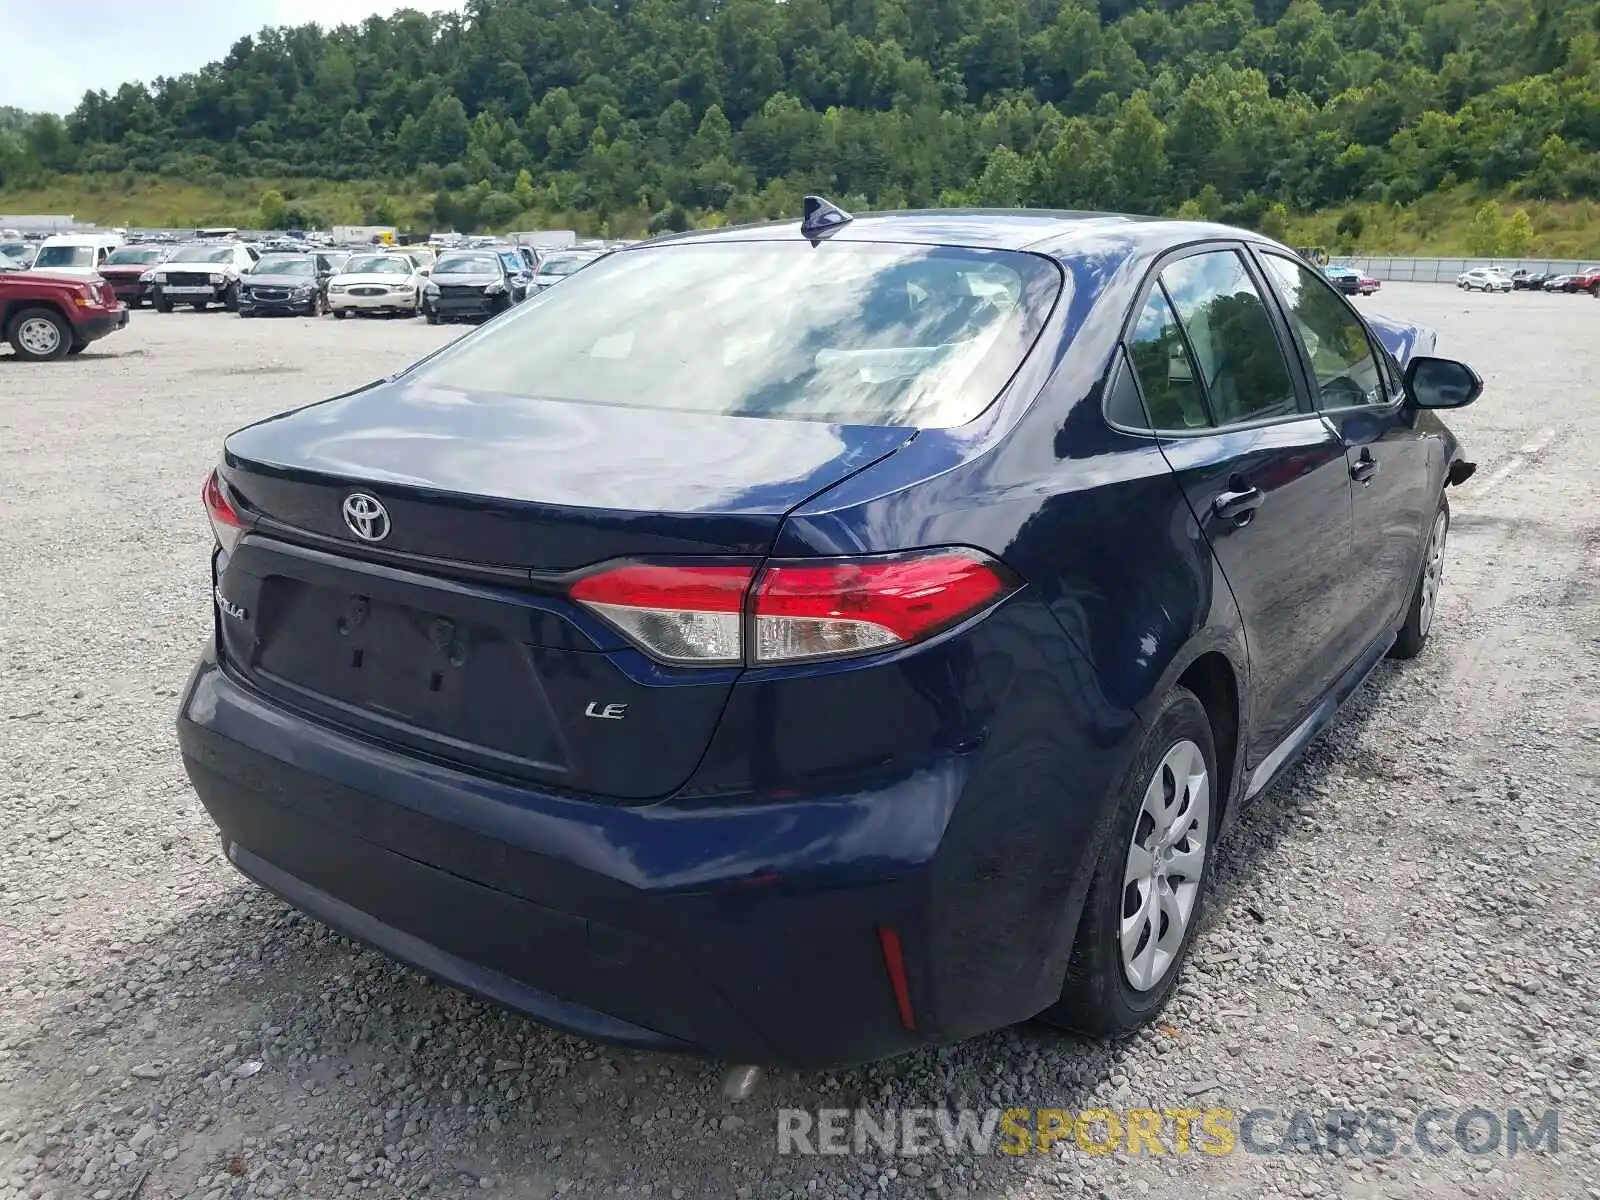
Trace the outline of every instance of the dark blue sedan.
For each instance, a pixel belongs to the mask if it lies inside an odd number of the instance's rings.
[[[1445,489],[1473,472],[1434,410],[1470,404],[1483,386],[1469,367],[1433,356],[1430,332],[1360,316],[1318,271],[1285,247],[1235,228],[1071,212],[846,213],[811,199],[804,222],[685,234],[619,251],[392,378],[234,432],[203,492],[214,532],[215,635],[185,692],[178,729],[186,768],[237,869],[309,914],[438,978],[558,1027],[614,1042],[801,1067],[862,1062],[1037,1017],[1092,1034],[1118,1034],[1149,1020],[1172,993],[1196,927],[1217,838],[1314,737],[1381,659],[1417,655],[1433,624],[1450,518]]]

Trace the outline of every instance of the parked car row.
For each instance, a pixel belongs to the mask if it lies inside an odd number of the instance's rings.
[[[317,317],[326,312],[341,320],[357,315],[423,317],[428,323],[489,318],[548,288],[601,255],[598,251],[568,251],[540,260],[524,247],[496,246],[444,252],[435,262],[427,252],[414,249],[359,253],[347,257],[328,252],[268,255],[243,274],[235,306],[241,316],[288,314]]]
[[[136,245],[111,250],[98,271],[133,309],[148,303],[162,314],[184,305],[202,311],[216,305],[245,317],[288,314],[317,317],[326,312],[341,320],[354,315],[423,316],[435,324],[440,320],[489,317],[551,285],[602,253],[594,250],[572,250],[539,257],[531,248],[501,245],[447,252],[438,260],[427,246],[360,252],[319,249],[264,253],[244,242],[197,241],[175,247]],[[429,278],[442,267],[440,280]]]
[[[1350,267],[1338,266],[1323,266],[1322,271],[1333,285],[1346,295],[1372,295],[1380,289],[1381,281],[1374,277]]]
[[[1575,273],[1536,272],[1528,270],[1516,270],[1509,277],[1513,290],[1536,290],[1571,293],[1586,292],[1600,298],[1600,265],[1590,265]]]
[[[1491,293],[1521,290],[1574,293],[1587,292],[1600,298],[1600,266],[1589,266],[1576,273],[1556,273],[1519,269],[1508,273],[1496,267],[1475,267],[1457,275],[1456,286],[1464,290]]]
[[[225,230],[184,242],[154,239],[127,243],[120,233],[59,235],[34,244],[18,239],[0,240],[0,333],[21,358],[44,362],[79,352],[91,342],[127,325],[129,311],[148,305],[161,314],[185,306],[203,312],[216,306],[248,318],[269,315],[348,318],[355,315],[419,316],[431,323],[490,318],[561,281],[614,248],[603,244],[552,250],[481,239],[436,253],[429,246],[366,247],[353,251],[320,247],[308,241],[245,242]],[[288,251],[264,250],[263,245],[287,245]]]

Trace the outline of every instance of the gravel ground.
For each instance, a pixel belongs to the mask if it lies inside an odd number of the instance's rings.
[[[416,322],[240,321],[221,314],[137,315],[130,329],[71,361],[42,367],[0,362],[0,746],[0,1199],[271,1196],[698,1197],[1385,1196],[1600,1197],[1597,968],[1600,957],[1600,555],[1595,380],[1600,374],[1600,303],[1561,295],[1466,296],[1444,287],[1392,285],[1366,305],[1435,324],[1443,351],[1470,356],[1489,380],[1487,397],[1452,421],[1481,470],[1458,494],[1440,622],[1427,652],[1409,667],[1384,666],[1289,779],[1251,809],[1222,851],[1210,915],[1179,994],[1160,1026],[1121,1045],[1092,1044],[1031,1026],[864,1069],[824,1076],[774,1075],[741,1105],[723,1099],[715,1065],[593,1046],[485,1008],[324,931],[229,870],[180,766],[171,725],[176,696],[209,625],[206,528],[197,491],[226,431],[255,418],[377,377],[454,335]],[[1559,1154],[1357,1158],[1324,1153],[1203,1155],[778,1156],[779,1107],[1138,1107],[1310,1110],[1382,1106],[1408,1119],[1425,1107],[1560,1110]]]

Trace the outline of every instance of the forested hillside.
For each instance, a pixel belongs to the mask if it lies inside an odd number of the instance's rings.
[[[800,192],[821,190],[860,207],[967,203],[1204,212],[1279,232],[1292,213],[1356,204],[1409,206],[1431,192],[1469,192],[1531,203],[1600,198],[1600,5],[1593,0],[657,0],[471,0],[463,14],[404,13],[325,33],[314,27],[270,29],[239,41],[225,60],[188,76],[87,94],[73,114],[0,127],[0,188],[44,184],[58,175],[162,175],[200,185],[285,177],[355,182],[363,217],[474,227],[512,225],[527,214],[578,213],[617,229],[794,213]],[[315,220],[314,202],[267,195],[266,218]],[[1356,215],[1338,233],[1355,242],[1363,224]]]

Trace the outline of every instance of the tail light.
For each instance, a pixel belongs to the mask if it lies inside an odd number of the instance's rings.
[[[624,564],[583,577],[571,589],[572,598],[603,618],[651,656],[666,662],[692,665],[779,664],[847,657],[918,643],[994,605],[1019,586],[1007,568],[976,551],[944,549],[890,556],[850,559],[774,561],[765,566]]]
[[[571,589],[572,598],[595,612],[653,656],[666,662],[711,665],[741,663],[743,606],[753,571],[752,567],[726,565],[690,566],[627,564],[581,578]]]
[[[227,496],[217,471],[213,469],[207,478],[202,491],[202,498],[218,545],[227,553],[231,553],[246,530],[246,525],[239,513]]]

